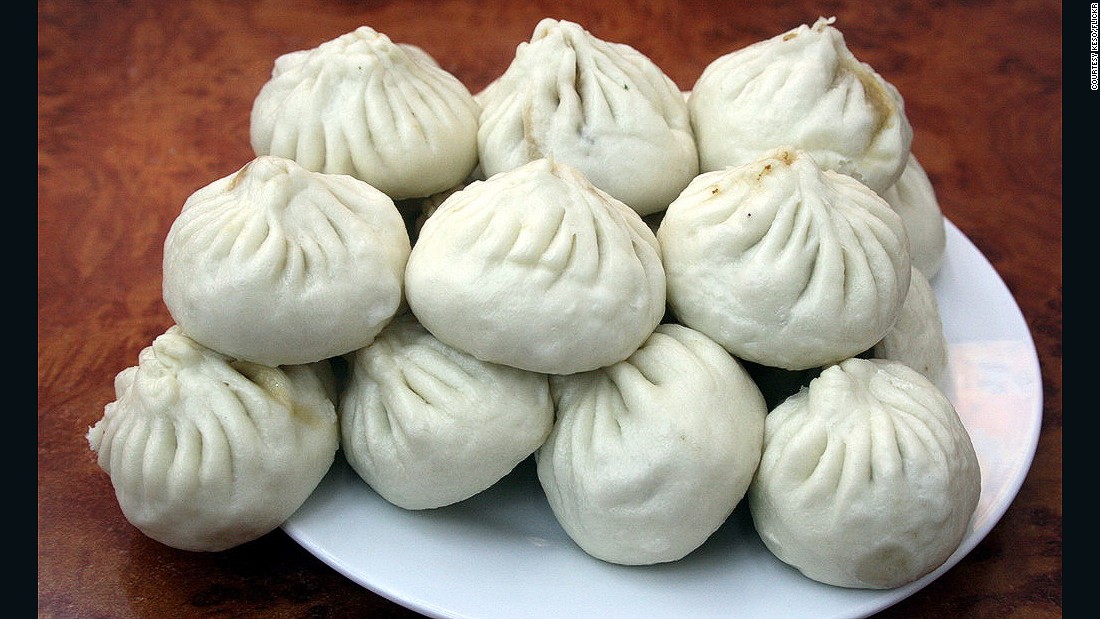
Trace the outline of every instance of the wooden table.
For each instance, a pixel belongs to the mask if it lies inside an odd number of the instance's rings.
[[[196,189],[239,168],[252,157],[248,135],[250,105],[279,54],[312,47],[363,25],[424,48],[475,92],[501,73],[541,17],[575,20],[604,39],[627,43],[646,53],[686,90],[711,59],[826,14],[836,16],[850,48],[900,89],[915,133],[913,149],[933,179],[944,212],[987,256],[1015,296],[1035,338],[1045,392],[1042,431],[1032,468],[1013,504],[993,531],[956,567],[912,597],[881,613],[880,617],[1061,617],[1062,596],[1062,3],[1052,0],[1020,0],[992,3],[833,2],[763,2],[643,0],[613,3],[472,1],[302,2],[204,0],[143,2],[42,0],[39,5],[38,74],[38,591],[39,617],[62,619],[195,616],[304,617],[417,616],[342,577],[278,531],[231,551],[206,555],[174,550],[143,537],[120,513],[108,478],[98,467],[83,435],[113,398],[113,377],[172,322],[161,300],[160,258],[165,234],[186,198]],[[1070,17],[1082,33],[1088,17],[1083,11]]]

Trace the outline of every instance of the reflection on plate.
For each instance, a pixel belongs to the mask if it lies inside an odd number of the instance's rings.
[[[957,407],[973,439],[983,473],[982,494],[971,529],[958,550],[941,569],[903,588],[881,591],[843,589],[814,582],[774,558],[758,539],[744,503],[702,547],[677,563],[630,568],[601,562],[582,552],[557,524],[539,486],[531,458],[496,485],[465,502],[435,510],[411,512],[392,506],[373,492],[340,457],[314,494],[283,527],[292,538],[317,557],[358,584],[427,616],[441,618],[679,617],[856,618],[873,614],[916,592],[958,562],[993,528],[1015,496],[1030,466],[1037,443],[1043,409],[1038,360],[1030,333],[1012,296],[986,259],[954,225],[947,221],[947,249],[942,269],[933,279],[949,346],[950,373],[942,386]]]

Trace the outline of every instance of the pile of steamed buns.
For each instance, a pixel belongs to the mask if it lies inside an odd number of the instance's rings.
[[[687,94],[635,48],[600,39],[573,22],[544,19],[498,79],[475,95],[419,47],[394,41],[367,26],[279,59],[252,106],[250,136],[256,159],[191,194],[165,238],[162,298],[175,322],[116,377],[116,398],[86,435],[127,519],[151,538],[180,549],[217,552],[275,530],[306,500],[341,452],[364,482],[392,504],[410,510],[442,508],[484,491],[533,454],[546,500],[566,533],[591,557],[627,566],[676,561],[702,545],[744,499],[766,548],[811,579],[843,587],[890,588],[910,583],[940,566],[961,543],[979,498],[980,476],[975,451],[956,411],[938,385],[948,363],[942,325],[930,283],[944,255],[944,220],[928,178],[911,153],[912,132],[898,90],[850,52],[832,19],[822,19],[714,59]]]

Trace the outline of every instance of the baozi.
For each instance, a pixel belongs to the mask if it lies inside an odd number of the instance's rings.
[[[590,372],[549,378],[558,418],[548,439],[536,453],[538,477],[555,516],[570,537],[588,554],[608,562],[632,566],[676,561],[701,546],[728,517],[744,497],[760,460],[766,407],[761,393],[739,362],[705,335],[677,324],[662,324],[633,355],[621,362]]]
[[[444,342],[479,359],[537,372],[565,374],[591,370],[625,359],[638,348],[660,322],[665,312],[665,276],[655,235],[636,211],[592,185],[582,173],[567,164],[541,159],[471,184],[449,196],[423,224],[405,270],[405,290],[409,308],[430,332]]]
[[[944,375],[948,366],[948,356],[947,343],[935,293],[927,277],[914,266],[910,282],[910,287],[899,313],[897,321],[880,342],[871,349],[871,357],[899,361],[918,371],[934,382],[939,381]]]
[[[175,548],[196,551],[219,551],[250,541],[278,528],[304,502],[328,471],[340,443],[334,402],[335,380],[328,361],[279,368],[238,361],[198,344],[174,325],[139,353],[138,365],[123,370],[115,378],[116,400],[106,405],[103,416],[86,435],[102,469],[109,474],[125,518],[149,537]]]
[[[929,280],[939,272],[946,250],[946,224],[933,186],[927,174],[915,156],[911,154],[904,170],[897,182],[881,195],[902,218],[910,241],[910,251],[913,263]]]
[[[717,58],[706,67],[692,88],[688,105],[699,152],[701,172],[711,171],[755,161],[765,151],[788,145],[811,153],[823,167],[855,177],[878,193],[892,186],[903,172],[912,142],[912,129],[904,111],[904,103],[896,88],[851,53],[833,19],[821,18],[811,26],[805,25]]]
[[[509,68],[476,97],[481,106],[478,142],[481,168],[486,176],[513,169],[538,158],[549,158],[578,168],[595,185],[644,215],[663,210],[698,171],[698,156],[685,101],[680,90],[660,68],[634,47],[599,39],[576,23],[546,18],[538,23],[529,42],[521,43]]]
[[[877,589],[893,588],[909,584],[939,567],[954,553],[966,533],[980,497],[981,474],[971,438],[950,401],[930,380],[901,362],[853,358],[827,368],[807,387],[770,412],[766,420],[762,460],[747,495],[756,530],[771,553],[815,581],[843,587]]]
[[[445,506],[469,498],[496,483],[543,443],[553,424],[554,414],[546,375],[478,360],[437,340],[407,312],[394,320],[372,344],[350,355],[350,379],[341,396],[338,409],[344,455],[355,472],[386,500],[404,509],[427,509]]]
[[[270,80],[264,84],[253,103],[250,125],[251,144],[257,156],[274,155],[288,158],[313,171],[353,176],[367,182],[397,200],[431,195],[462,182],[477,165],[477,136],[479,107],[468,89],[421,48],[393,42],[389,37],[365,25],[315,48],[285,54],[276,59]]]
[[[749,163],[699,175],[668,208],[657,232],[667,279],[667,296],[671,310],[681,322],[710,336],[740,359],[793,371],[825,366],[862,353],[879,342],[894,323],[909,288],[911,265],[906,234],[901,219],[882,198],[854,178],[821,168],[809,153],[787,148],[774,150]]]
[[[226,354],[265,365],[301,364],[337,356],[365,346],[397,312],[402,302],[404,268],[411,244],[402,216],[388,195],[351,176],[311,172],[289,159],[263,155],[237,171],[198,190],[188,198],[165,239],[163,261],[163,297],[169,312],[182,330],[202,344]]]

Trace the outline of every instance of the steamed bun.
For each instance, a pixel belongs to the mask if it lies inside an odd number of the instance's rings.
[[[665,277],[655,236],[636,211],[592,185],[582,173],[564,163],[541,159],[471,184],[449,196],[423,224],[404,273],[408,306],[433,336],[481,360],[538,372],[564,374],[590,370],[623,360],[636,350],[662,319],[665,311]]]
[[[769,413],[766,422],[762,460],[748,492],[748,503],[758,534],[772,553],[813,580],[841,587],[883,589],[907,585],[941,566],[960,545],[978,503],[981,483],[979,465],[969,434],[948,398],[924,376],[900,362],[854,358],[825,369],[809,386]]]
[[[137,366],[120,371],[115,380],[116,400],[106,405],[103,416],[86,435],[102,469],[109,474],[124,516],[148,537],[175,548],[197,551],[220,551],[255,539],[279,527],[306,500],[331,466],[339,443],[337,416],[334,408],[335,382],[328,362],[275,368],[234,360],[195,342],[174,325],[140,353]]]
[[[570,537],[588,554],[608,562],[629,565],[653,564],[678,560],[696,549],[717,530],[743,498],[760,460],[766,407],[761,393],[739,362],[705,335],[680,325],[662,323],[635,354],[622,362],[590,372],[549,378],[558,418],[548,440],[536,453],[538,477],[555,516]]]
[[[918,371],[934,382],[938,381],[945,375],[948,364],[947,343],[936,297],[928,278],[914,266],[910,282],[910,287],[895,323],[880,342],[871,349],[871,357],[899,361]]]
[[[598,187],[645,215],[663,210],[698,171],[698,155],[682,91],[647,57],[629,45],[602,41],[575,23],[547,18],[539,22],[529,42],[521,43],[509,68],[475,98],[482,106],[478,139],[481,167],[486,176],[519,167],[535,159],[550,158],[579,169]]]
[[[834,19],[822,19],[811,26],[802,26],[712,60],[693,86],[688,103],[703,172],[753,162],[764,152],[787,145],[810,152],[823,167],[852,176],[879,193],[893,185],[903,172],[912,142],[912,129],[904,111],[903,100],[896,88],[850,52],[840,31],[832,26]]]
[[[901,219],[882,198],[854,178],[821,168],[809,153],[792,149],[777,149],[747,164],[701,174],[670,205],[657,231],[666,272],[669,307],[681,322],[712,337],[740,359],[787,370],[802,370],[834,363],[866,351],[881,340],[894,323],[909,288],[911,265],[906,234]]]
[[[251,144],[257,156],[274,155],[292,159],[312,171],[351,175],[367,182],[396,200],[431,195],[462,182],[477,164],[478,105],[467,88],[420,47],[397,43],[369,27],[364,26],[314,48],[285,54],[276,59],[271,76],[254,99],[250,126]]]
[[[915,156],[911,154],[901,176],[895,184],[881,194],[901,217],[906,229],[910,242],[910,251],[913,263],[929,280],[939,272],[946,250],[946,224],[933,186],[927,174]]]
[[[437,340],[409,314],[403,314],[388,325],[372,344],[350,355],[350,376],[339,403],[342,449],[353,470],[387,501],[406,509],[424,509],[440,507],[464,500],[493,485],[540,446],[551,429],[554,414],[546,375],[478,360]]]
[[[397,312],[402,302],[403,274],[411,243],[403,220],[390,197],[364,182],[348,176],[310,172],[290,159],[263,155],[237,171],[198,190],[188,198],[165,239],[163,262],[163,295],[166,306],[179,327],[198,342],[228,355],[266,365],[302,364],[336,356],[365,346]]]

